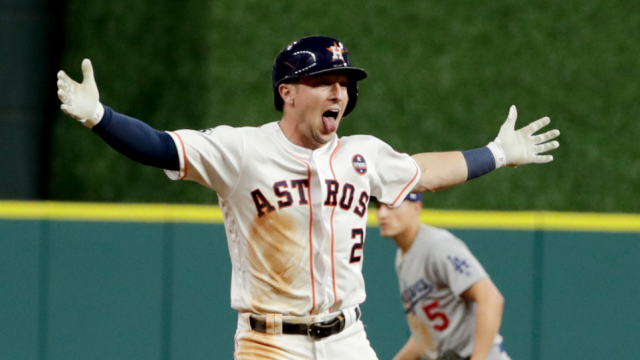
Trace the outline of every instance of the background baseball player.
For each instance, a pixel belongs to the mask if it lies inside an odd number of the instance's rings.
[[[462,241],[446,230],[422,224],[420,220],[422,205],[420,194],[410,194],[396,209],[376,201],[377,214],[381,236],[392,238],[398,247],[395,263],[403,305],[411,331],[410,338],[394,359],[399,360],[437,359],[442,360],[468,359],[477,360],[509,360],[502,347],[502,338],[498,333],[502,317],[504,299],[481,265]]]
[[[347,49],[336,39],[325,37],[307,37],[287,45],[276,57],[272,73],[275,108],[283,112],[281,121],[266,124],[258,128],[221,126],[203,131],[183,130],[172,132],[157,131],[146,124],[118,113],[100,103],[91,63],[86,59],[82,64],[84,79],[80,85],[61,71],[58,75],[58,95],[62,102],[61,109],[90,128],[112,147],[135,161],[164,169],[170,178],[193,180],[217,192],[223,213],[232,266],[231,306],[239,312],[235,356],[239,359],[376,359],[375,354],[366,338],[358,306],[366,299],[361,271],[367,219],[367,205],[371,196],[395,207],[411,192],[437,191],[485,174],[499,167],[552,161],[552,156],[537,154],[559,147],[556,141],[546,142],[560,135],[557,129],[534,137],[533,132],[550,123],[548,118],[541,119],[518,131],[513,130],[517,115],[513,106],[496,140],[484,148],[463,152],[425,153],[412,156],[399,153],[377,138],[369,136],[336,137],[340,121],[354,109],[358,97],[357,82],[367,77],[366,71],[351,66]]]

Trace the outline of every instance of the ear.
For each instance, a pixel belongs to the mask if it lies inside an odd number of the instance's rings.
[[[278,88],[279,93],[283,100],[285,104],[294,105],[295,101],[296,88],[293,84],[283,83],[285,84],[280,84]]]
[[[414,206],[414,211],[419,214],[420,214],[422,210],[422,203],[420,202],[412,202],[413,206]]]

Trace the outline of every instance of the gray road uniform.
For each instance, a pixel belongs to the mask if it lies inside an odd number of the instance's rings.
[[[476,303],[464,299],[460,295],[473,284],[488,276],[481,265],[462,241],[446,230],[425,225],[421,225],[415,240],[408,252],[403,256],[400,248],[397,253],[395,265],[398,277],[403,305],[414,341],[420,350],[421,356],[426,359],[436,359],[438,355],[448,350],[453,350],[463,357],[469,357],[473,352],[476,312]],[[509,358],[501,347],[502,338],[498,333],[494,340],[494,345],[487,360],[504,360]]]

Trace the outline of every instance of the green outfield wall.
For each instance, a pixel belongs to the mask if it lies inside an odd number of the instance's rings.
[[[220,210],[216,207],[194,206],[0,202],[0,359],[58,360],[105,359],[232,359],[236,314],[230,307],[230,284],[231,268]],[[640,352],[638,320],[640,316],[640,264],[636,261],[640,250],[640,217],[636,215],[518,212],[472,212],[425,210],[422,219],[433,225],[447,227],[466,242],[484,266],[507,300],[502,327],[505,348],[515,360],[633,358]],[[403,344],[409,333],[402,310],[393,264],[395,244],[379,237],[374,218],[370,217],[363,270],[366,281],[368,297],[362,308],[368,335],[381,360],[390,359]]]
[[[640,53],[640,6],[637,0],[545,0],[421,1],[358,0],[336,3],[293,1],[209,0],[106,1],[66,0],[63,69],[79,80],[81,59],[92,58],[102,103],[162,130],[201,129],[222,125],[255,126],[280,119],[273,106],[270,71],[277,52],[296,38],[317,34],[335,36],[345,43],[354,64],[367,70],[370,76],[360,84],[357,109],[340,124],[340,135],[371,134],[385,140],[398,151],[410,153],[480,148],[495,138],[511,104],[518,105],[520,126],[547,115],[562,133],[553,164],[504,170],[457,188],[429,196],[429,208],[518,211],[555,211],[640,213],[640,147],[636,138],[640,130],[640,67],[637,60]],[[141,166],[117,154],[86,128],[61,113],[52,120],[49,199],[69,201],[198,203],[216,204],[215,192],[193,184],[172,184],[159,170]],[[50,86],[54,86],[55,74],[50,73]]]

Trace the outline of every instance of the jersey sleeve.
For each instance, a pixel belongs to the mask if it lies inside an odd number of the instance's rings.
[[[392,207],[399,206],[402,201],[411,191],[420,179],[421,173],[420,168],[412,157],[405,153],[398,152],[379,139],[374,138],[375,155],[374,162],[376,171],[372,185],[372,196],[374,196],[382,203],[387,204]]]
[[[180,130],[169,133],[177,146],[180,163],[179,171],[164,170],[168,177],[173,180],[180,180],[184,179],[195,181],[214,190],[223,198],[230,196],[239,179],[242,167],[245,140],[241,129],[223,126],[201,131],[189,130]]]
[[[427,271],[432,273],[434,277],[451,289],[452,292],[458,296],[474,284],[484,278],[488,276],[483,267],[463,242],[448,233],[454,239],[440,242],[432,249],[431,260],[427,262]]]

